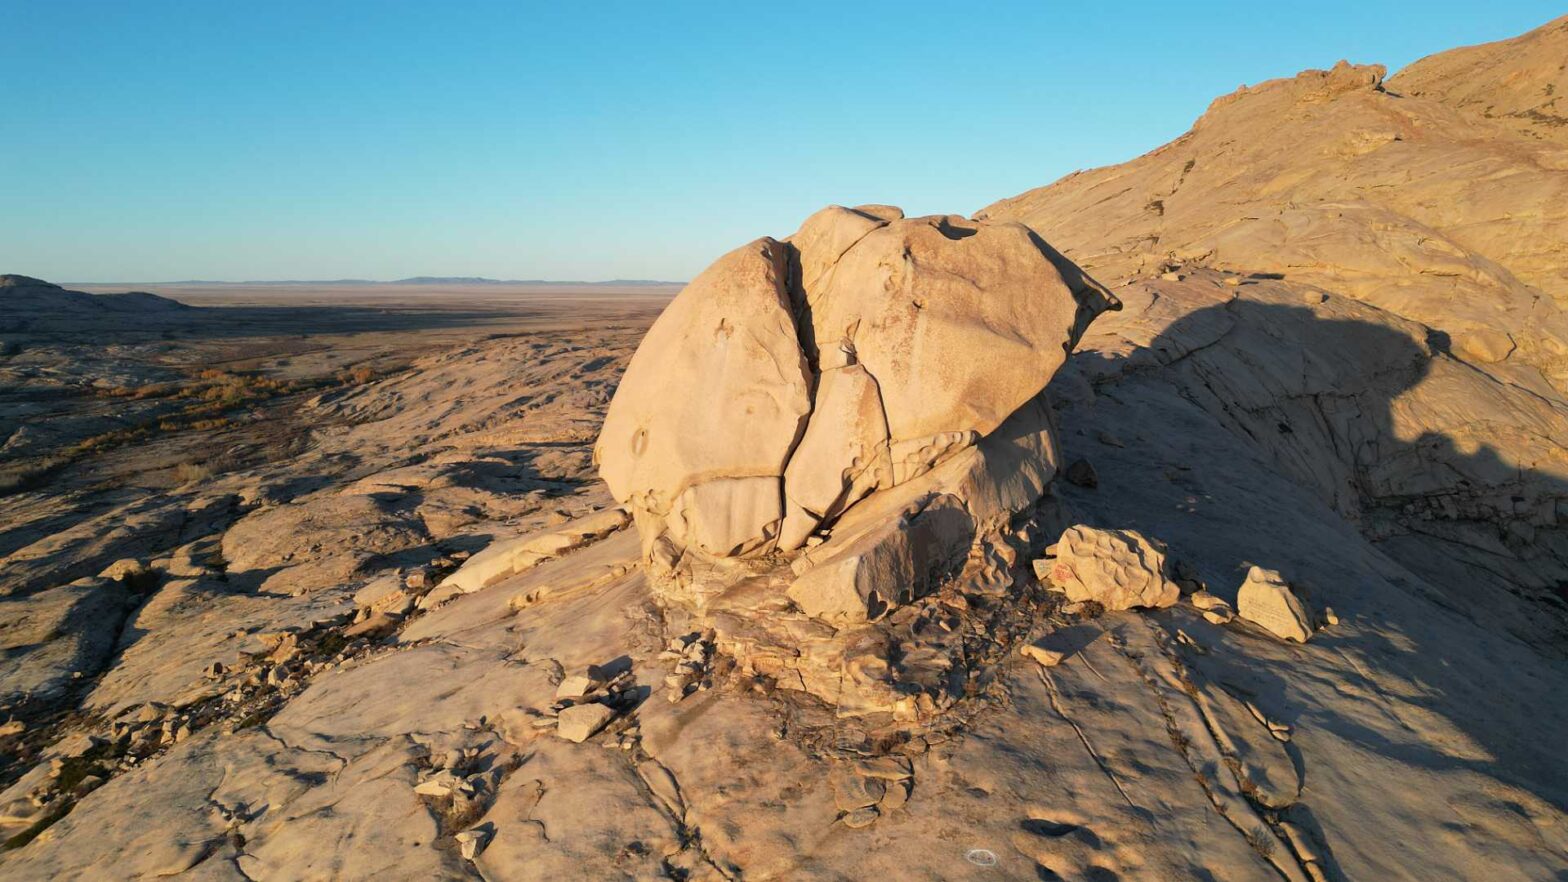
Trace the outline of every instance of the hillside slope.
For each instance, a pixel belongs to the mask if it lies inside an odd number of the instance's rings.
[[[1568,388],[1568,323],[1560,308],[1568,302],[1568,147],[1556,96],[1568,53],[1568,17],[1506,44],[1461,49],[1424,59],[1386,83],[1382,66],[1346,64],[1244,88],[1216,100],[1187,134],[1124,165],[1085,171],[987,207],[976,216],[1023,221],[1106,281],[1155,271],[1166,261],[1272,273],[1345,293],[1410,318],[1449,335],[1455,352],[1471,362],[1498,366],[1497,375],[1519,385],[1539,388],[1541,374],[1559,389]]]
[[[1382,67],[1345,64],[1244,88],[1217,100],[1187,134],[1129,163],[1075,174],[986,208],[980,216],[1023,221],[1106,282],[1191,275],[1201,268],[1273,279],[1300,292],[1307,308],[1342,295],[1375,307],[1361,322],[1398,329],[1423,354],[1376,411],[1356,406],[1346,385],[1365,382],[1343,336],[1305,333],[1289,321],[1276,328],[1269,353],[1225,337],[1211,343],[1234,359],[1215,413],[1388,552],[1467,604],[1520,594],[1547,606],[1547,617],[1522,607],[1515,624],[1536,634],[1546,652],[1561,654],[1562,601],[1568,580],[1568,400],[1568,313],[1568,158],[1555,97],[1568,57],[1568,17],[1513,40],[1446,52],[1421,60],[1385,83]],[[1284,397],[1241,380],[1280,358],[1297,365],[1296,392]],[[1128,313],[1105,318],[1109,330],[1137,319]],[[1311,380],[1321,370],[1338,376],[1333,382]]]

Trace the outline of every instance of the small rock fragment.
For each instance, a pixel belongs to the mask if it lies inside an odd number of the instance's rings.
[[[381,636],[395,630],[396,626],[401,622],[402,618],[386,610],[379,610],[372,613],[363,620],[345,629],[343,635],[348,638]],[[292,650],[284,658],[292,657]]]
[[[1085,459],[1079,458],[1069,465],[1065,471],[1064,476],[1068,482],[1076,486],[1092,489],[1098,487],[1098,480],[1097,473],[1091,464]]]
[[[464,859],[472,861],[480,855],[488,844],[490,837],[489,832],[479,829],[471,829],[457,833],[454,838],[459,843],[461,855]]]
[[[1065,657],[1063,653],[1032,644],[1024,644],[1020,649],[1020,654],[1032,659],[1041,665],[1047,667],[1053,667],[1059,664]]]
[[[1228,602],[1204,590],[1200,590],[1191,594],[1189,598],[1195,607],[1199,609],[1206,620],[1215,624],[1226,624],[1234,618],[1234,611]]]
[[[455,777],[449,773],[440,773],[420,783],[414,787],[415,794],[440,798],[444,798],[450,795],[455,789]]]
[[[557,701],[582,699],[594,693],[600,685],[599,681],[587,674],[570,675],[563,679],[556,689],[555,697]]]
[[[1312,632],[1311,617],[1305,605],[1293,592],[1280,573],[1253,565],[1238,592],[1237,611],[1239,616],[1262,627],[1279,638],[1304,643],[1310,639]]]
[[[560,738],[576,743],[584,742],[606,726],[614,716],[614,711],[603,704],[580,704],[561,710],[557,720],[557,733]]]

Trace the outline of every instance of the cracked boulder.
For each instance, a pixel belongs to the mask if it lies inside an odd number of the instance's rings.
[[[760,239],[721,258],[680,293],[648,332],[615,394],[594,453],[614,497],[635,517],[653,585],[667,599],[702,609],[795,614],[836,629],[863,627],[967,570],[996,586],[1011,582],[1003,573],[1012,557],[993,550],[1016,516],[1037,506],[1060,465],[1054,428],[1043,390],[1095,316],[1121,304],[1022,224],[978,222],[955,216],[908,218],[889,206],[830,207],[812,216],[787,240]]]
[[[788,246],[765,237],[726,254],[690,283],[655,322],[632,358],[606,416],[594,453],[602,476],[617,499],[635,513],[643,536],[718,557],[742,556],[771,550],[783,518],[779,481],[811,410],[811,373],[795,334],[796,309],[787,287]]]

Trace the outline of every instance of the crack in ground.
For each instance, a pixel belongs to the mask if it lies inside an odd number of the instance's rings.
[[[1094,749],[1082,727],[1065,712],[1056,685],[1044,668],[1040,667],[1036,671],[1047,690],[1052,707],[1073,729],[1089,754],[1105,776],[1116,788],[1128,805],[1135,810],[1139,808],[1132,800],[1106,762]]]

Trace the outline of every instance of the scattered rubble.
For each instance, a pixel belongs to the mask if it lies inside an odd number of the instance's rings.
[[[1230,604],[1223,599],[1204,590],[1198,590],[1189,595],[1189,600],[1202,614],[1205,619],[1214,624],[1225,624],[1233,620],[1235,613]]]
[[[902,808],[908,801],[914,786],[913,767],[907,756],[885,755],[837,765],[830,777],[839,822],[852,829],[868,827],[880,817]]]
[[[714,635],[711,630],[704,633],[695,633],[671,639],[666,648],[660,655],[661,659],[674,662],[674,671],[664,678],[667,699],[672,703],[677,702],[693,692],[710,688],[713,684],[713,665],[715,658]]]

